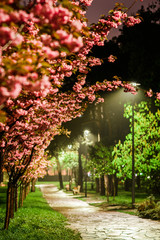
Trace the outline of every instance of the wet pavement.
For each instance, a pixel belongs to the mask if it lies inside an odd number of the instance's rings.
[[[62,213],[68,219],[69,227],[80,232],[83,240],[110,240],[108,239],[117,240],[160,240],[160,221],[155,221],[148,219],[143,219],[136,216],[114,211],[108,211],[104,212],[102,209],[89,205],[88,203],[75,198],[75,196],[66,193],[57,189],[58,188],[51,185],[39,185],[42,192],[47,201],[52,208]]]

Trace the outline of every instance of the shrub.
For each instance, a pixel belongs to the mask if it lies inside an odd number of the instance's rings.
[[[151,196],[147,198],[145,202],[143,202],[140,206],[139,204],[138,211],[138,215],[143,218],[149,218],[155,220],[160,220],[160,201],[158,202],[156,202],[154,197],[152,194]]]

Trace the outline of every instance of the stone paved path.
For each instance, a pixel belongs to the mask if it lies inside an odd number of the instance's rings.
[[[57,188],[52,185],[39,185],[40,188],[44,196],[52,208],[60,212],[68,218],[69,223],[69,227],[80,232],[83,240],[110,240],[108,239],[117,240],[160,240],[160,221],[155,221],[147,219],[142,219],[138,217],[123,213],[111,211],[105,212],[99,208],[92,206],[85,202],[74,198],[70,195],[58,190]]]

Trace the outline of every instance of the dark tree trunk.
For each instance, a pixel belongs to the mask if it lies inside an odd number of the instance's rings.
[[[18,185],[16,184],[14,188],[14,194],[15,196],[14,195],[15,199],[15,213],[18,209]]]
[[[14,200],[13,202],[14,196],[14,186],[12,182],[8,182],[7,194],[6,209],[6,214],[4,226],[4,229],[8,229],[9,225],[10,219],[13,215],[14,209]]]
[[[31,188],[31,192],[35,192],[35,187],[36,179],[32,179],[32,180],[31,184],[32,182]]]
[[[56,161],[58,174],[59,179],[60,189],[63,189],[64,188],[63,183],[62,175],[61,172],[61,168],[60,163],[58,158],[58,154],[56,157]]]
[[[3,183],[3,172],[0,172],[0,184]]]
[[[30,181],[27,185],[27,196],[29,194],[30,190]],[[36,181],[35,182],[36,184]],[[35,185],[34,186],[35,188]]]
[[[118,196],[118,183],[119,181],[117,177],[116,178],[116,173],[115,175],[115,196]]]
[[[10,218],[14,218],[14,213],[15,199],[15,194],[14,196],[15,190],[15,185],[11,184],[11,197],[10,201],[11,199],[10,206]]]
[[[96,192],[99,193],[100,187],[99,185],[101,184],[99,184],[100,182],[99,178],[97,178],[95,179],[96,185]]]
[[[72,175],[69,175],[69,191],[73,190],[72,189]]]
[[[2,181],[3,183],[3,178],[2,165],[3,158],[2,157],[2,152],[0,150],[0,185]]]
[[[100,194],[101,196],[105,196],[105,191],[104,178],[104,174],[100,179]]]
[[[82,147],[80,143],[80,146],[78,150],[78,161],[79,165],[78,172],[78,185],[82,186],[80,188],[80,192],[83,192],[83,172],[82,163],[81,156],[81,152],[82,148],[81,150]]]
[[[104,175],[105,191],[107,198],[107,202],[109,202],[110,188],[110,183],[109,185],[110,182],[109,175]]]
[[[28,184],[25,183],[24,188],[24,201],[26,199],[28,190]]]
[[[118,179],[117,179],[115,174],[114,174],[112,175],[111,176],[111,182],[112,180],[111,186],[112,184],[111,195],[113,196],[113,200],[116,198],[114,197],[118,195]]]
[[[117,179],[116,174],[113,174],[112,177],[112,196],[114,197],[118,195],[118,177]]]
[[[125,191],[129,191],[131,186],[131,180],[130,179],[126,179],[125,182]]]

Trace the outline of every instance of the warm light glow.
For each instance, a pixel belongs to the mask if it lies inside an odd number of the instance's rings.
[[[88,137],[87,136],[89,135],[90,131],[88,130],[84,130],[84,136]]]
[[[140,83],[132,82],[130,84],[135,87],[141,85]]]

